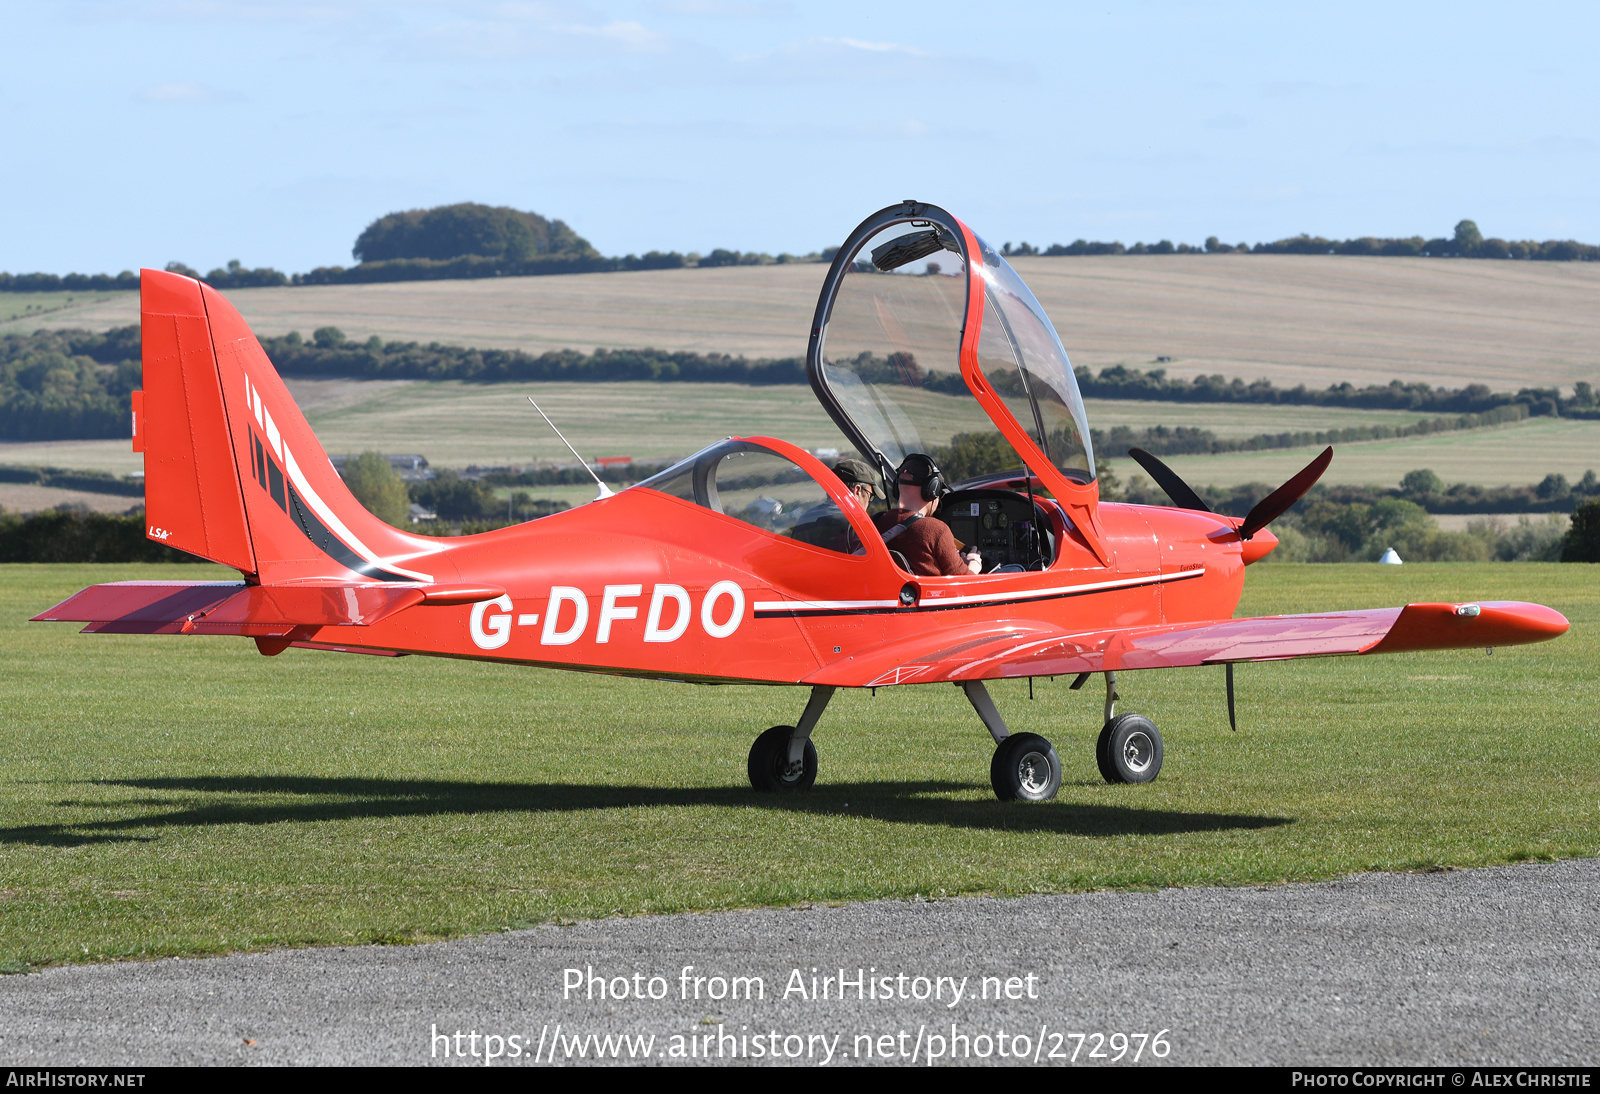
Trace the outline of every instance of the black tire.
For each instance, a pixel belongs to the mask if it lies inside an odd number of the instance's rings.
[[[1153,782],[1158,775],[1164,758],[1164,748],[1159,730],[1153,722],[1143,715],[1131,713],[1117,716],[1105,724],[1097,743],[1096,756],[1099,769],[1106,782],[1135,784]]]
[[[818,767],[817,751],[809,738],[805,743],[802,762],[798,771],[788,770],[788,752],[795,728],[790,726],[775,726],[761,734],[752,745],[747,762],[748,777],[753,788],[758,791],[777,792],[809,789],[814,783]]]
[[[997,746],[991,762],[991,784],[999,800],[1046,801],[1056,797],[1061,781],[1061,765],[1056,751],[1047,739],[1032,733],[1022,733],[1009,736]]]

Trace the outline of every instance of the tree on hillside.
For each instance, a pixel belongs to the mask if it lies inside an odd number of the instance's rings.
[[[345,483],[357,500],[375,516],[393,526],[404,527],[409,525],[410,496],[406,484],[394,470],[385,456],[375,451],[368,451],[347,462],[343,475]]]
[[[523,262],[538,256],[555,254],[588,257],[598,255],[592,246],[561,221],[551,221],[535,213],[471,203],[392,213],[372,222],[359,236],[353,248],[353,257],[362,262],[402,259],[446,260],[464,256],[483,256]]]
[[[1407,497],[1440,493],[1445,489],[1445,485],[1438,475],[1430,469],[1422,469],[1409,472],[1401,479],[1400,492]]]
[[[1480,230],[1473,220],[1463,219],[1454,228],[1454,240],[1458,254],[1465,256],[1471,256],[1484,242]]]

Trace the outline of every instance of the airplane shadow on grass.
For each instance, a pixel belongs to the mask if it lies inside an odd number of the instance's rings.
[[[94,784],[175,794],[241,795],[247,797],[196,802],[175,797],[96,802],[73,800],[59,805],[108,809],[177,807],[173,811],[70,824],[43,824],[0,829],[0,844],[63,846],[156,840],[161,830],[240,824],[302,823],[383,818],[510,813],[536,814],[649,807],[714,806],[872,819],[892,823],[1101,837],[1270,828],[1292,823],[1292,818],[1226,813],[1202,813],[1064,801],[1038,804],[953,799],[939,795],[975,789],[979,784],[944,781],[830,783],[801,794],[760,794],[740,786],[672,788],[280,776],[219,776],[106,780]],[[298,797],[303,800],[267,802],[248,800],[263,795]]]

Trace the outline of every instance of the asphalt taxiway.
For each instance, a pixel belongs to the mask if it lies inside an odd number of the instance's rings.
[[[1317,884],[868,903],[591,921],[418,946],[330,948],[63,968],[0,978],[0,1059],[11,1066],[298,1063],[453,1064],[542,1067],[610,1058],[671,1065],[680,1053],[691,1063],[1050,1063],[1091,1067],[1139,1055],[1141,1064],[1594,1065],[1600,1054],[1600,859],[1418,874],[1368,874]]]

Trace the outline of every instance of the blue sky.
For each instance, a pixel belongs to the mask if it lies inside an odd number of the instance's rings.
[[[1458,218],[1472,216],[1488,236],[1600,240],[1600,5],[1527,3],[1130,4],[803,3],[786,0],[630,0],[618,3],[116,0],[3,3],[0,269],[100,272],[181,260],[205,270],[233,258],[290,271],[351,262],[350,245],[367,222],[389,211],[466,200],[512,205],[564,219],[605,253],[730,249],[805,252],[838,242],[865,213],[908,196],[943,204],[994,241],[1273,239],[1305,231],[1329,236],[1447,234]]]

